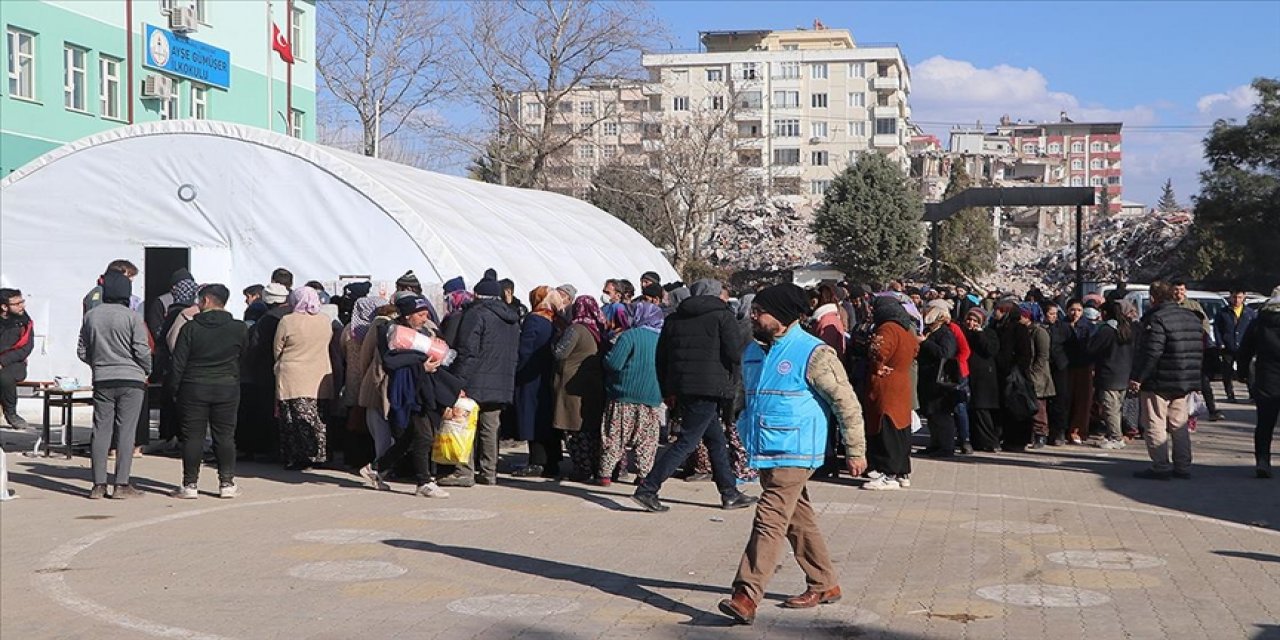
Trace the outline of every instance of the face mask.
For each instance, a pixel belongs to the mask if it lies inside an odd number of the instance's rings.
[[[605,295],[601,295],[600,297],[600,301],[602,305],[606,305],[611,304],[611,300],[609,296]]]

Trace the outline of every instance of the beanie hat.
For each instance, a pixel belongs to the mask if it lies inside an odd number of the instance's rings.
[[[397,311],[401,317],[404,317],[422,311],[429,311],[430,307],[429,303],[424,297],[415,295],[407,295],[399,298],[395,303]]]
[[[784,283],[766,288],[756,294],[753,304],[771,315],[784,325],[791,324],[809,312],[808,297],[804,290],[794,284]]]
[[[420,282],[412,270],[409,270],[396,281],[396,287],[411,287],[420,288]]]
[[[985,324],[987,315],[981,307],[972,307],[966,313],[966,319],[971,317],[976,318],[979,324]]]
[[[648,280],[655,284],[660,284],[661,280],[660,276],[654,271],[648,271],[643,273],[640,280]]]
[[[502,296],[502,288],[496,279],[486,278],[476,284],[474,288],[474,292],[476,296],[497,298]]]
[[[110,270],[102,275],[102,302],[107,303],[115,303],[128,305],[132,294],[132,284],[128,277],[118,271]]]
[[[181,281],[186,280],[193,279],[193,278],[189,270],[185,268],[181,268],[172,273],[169,283],[171,287]]]
[[[577,289],[571,284],[565,283],[567,284],[562,284],[557,287],[560,291],[564,292],[568,297],[570,301],[576,300],[577,296]]]
[[[264,288],[262,296],[263,301],[268,305],[283,304],[287,299],[289,295],[289,290],[279,283],[271,283]]]
[[[652,298],[661,299],[664,294],[664,290],[662,286],[655,281],[655,282],[642,288],[642,295]]]
[[[447,294],[456,291],[463,291],[466,289],[465,282],[462,276],[457,276],[445,282],[443,286],[443,291]]]
[[[498,280],[496,270],[492,268],[487,268],[483,274],[482,279]]]

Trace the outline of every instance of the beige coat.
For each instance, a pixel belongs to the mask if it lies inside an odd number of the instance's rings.
[[[329,399],[333,397],[332,370],[328,347],[333,336],[332,322],[327,316],[320,314],[311,315],[298,313],[288,313],[281,319],[275,336],[274,345],[277,398],[281,400],[300,398]]]

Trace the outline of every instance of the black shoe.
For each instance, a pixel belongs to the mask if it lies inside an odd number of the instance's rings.
[[[1271,479],[1273,476],[1271,469],[1267,468],[1257,468],[1255,471],[1255,477],[1259,479]]]
[[[734,496],[727,499],[722,499],[722,509],[727,510],[735,510],[745,508],[757,503],[759,498],[740,492]]]
[[[966,442],[961,445],[959,453],[963,455],[970,455],[974,453],[974,448],[970,443]]]
[[[485,476],[475,476],[475,484],[493,486],[498,484],[497,479]]]
[[[636,493],[631,496],[633,501],[649,512],[658,513],[669,511],[669,507],[661,503],[657,496],[653,494]]]
[[[476,483],[474,477],[470,476],[466,476],[455,473],[440,479],[436,482],[439,486],[450,487],[460,487],[465,488],[474,486]]]
[[[295,462],[287,465],[283,468],[287,471],[302,471],[307,469],[311,467],[313,463],[307,462]]]
[[[1182,479],[1191,479],[1191,473],[1188,471],[1182,471],[1174,470],[1171,474],[1173,478]]]
[[[1221,421],[1225,419],[1225,415],[1220,411],[1216,411],[1211,415],[1210,420],[1212,422],[1217,422]]]
[[[1035,436],[1033,443],[1031,444],[1029,448],[1034,449],[1039,449],[1044,448],[1047,444],[1047,438],[1044,436]]]
[[[559,466],[551,467],[553,466],[548,466],[543,469],[541,476],[542,478],[559,479],[562,474]]]
[[[700,482],[711,481],[714,476],[710,473],[694,473],[687,476],[683,479],[686,482]]]
[[[516,470],[510,474],[514,477],[524,478],[541,476],[543,472],[543,467],[540,465],[528,465]]]
[[[1133,477],[1141,479],[1145,479],[1167,481],[1171,479],[1172,475],[1170,472],[1162,472],[1151,469],[1145,469],[1137,472],[1134,472]]]
[[[5,414],[4,418],[6,423],[13,429],[18,430],[25,430],[30,428],[29,424],[26,420],[16,413],[12,413],[10,414]]]

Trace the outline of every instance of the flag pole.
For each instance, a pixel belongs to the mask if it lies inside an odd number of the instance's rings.
[[[267,129],[274,132],[274,122],[273,89],[274,81],[272,57],[274,54],[273,47],[269,46],[266,48],[267,56],[267,66],[268,114]],[[267,19],[266,32],[269,41],[273,40],[272,0],[266,0],[266,15]]]

